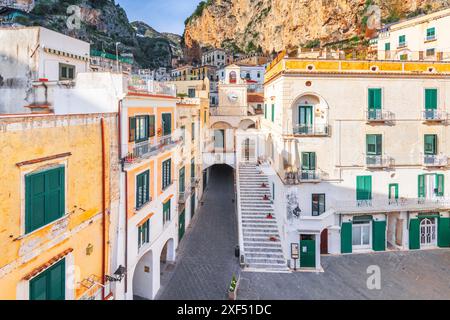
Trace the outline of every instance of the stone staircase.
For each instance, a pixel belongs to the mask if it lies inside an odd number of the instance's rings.
[[[249,269],[278,272],[288,271],[287,264],[283,254],[278,228],[273,206],[271,192],[268,177],[261,173],[255,164],[240,164],[238,170],[239,188],[238,193],[240,204],[241,218],[241,222],[243,237],[243,253],[245,256],[245,267]]]

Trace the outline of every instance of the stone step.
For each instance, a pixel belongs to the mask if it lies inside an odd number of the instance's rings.
[[[269,236],[252,236],[248,237],[244,236],[244,244],[247,240],[247,242],[260,243],[281,243],[278,237],[276,241],[273,241],[269,240]]]
[[[276,222],[272,224],[263,222],[264,221],[256,222],[253,220],[247,220],[243,222],[243,228],[265,228],[276,227],[277,225],[277,223]]]
[[[284,256],[283,256],[282,252],[276,253],[272,252],[266,253],[268,252],[252,252],[250,253],[246,253],[246,257],[251,258],[262,258],[267,259],[274,258],[278,260],[284,260]]]
[[[265,257],[257,258],[248,258],[247,256],[246,261],[246,263],[250,265],[254,264],[258,264],[277,265],[281,265],[285,266],[287,265],[285,260],[284,259],[284,258],[279,259],[273,258],[263,258]]]
[[[252,246],[245,246],[244,244],[244,253],[248,253],[253,254],[251,253],[257,254],[261,253],[261,254],[265,253],[270,254],[283,254],[282,248],[281,245],[278,244],[277,246],[271,246],[273,247],[267,246],[261,246],[263,245],[256,246],[258,245]]]
[[[260,269],[270,271],[288,271],[286,264],[282,265],[276,264],[261,264],[257,263],[259,264],[254,264],[248,265],[248,268],[256,269]]]

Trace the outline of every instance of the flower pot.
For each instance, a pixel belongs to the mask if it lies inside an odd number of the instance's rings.
[[[234,291],[229,291],[228,294],[228,299],[234,301],[238,298],[237,297],[236,290]]]

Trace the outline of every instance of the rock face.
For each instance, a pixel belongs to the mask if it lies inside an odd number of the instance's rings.
[[[387,22],[397,21],[401,18],[408,17],[432,11],[447,5],[447,1],[439,0],[210,0],[201,5],[191,17],[186,20],[185,39],[186,48],[207,47],[225,47],[246,52],[263,51],[267,53],[319,43],[323,45],[350,39],[356,35],[362,35],[367,19],[363,17],[371,5],[380,5],[382,21]]]
[[[9,22],[29,26],[33,25],[42,26],[74,37],[92,43],[90,48],[115,53],[115,43],[120,42],[120,53],[133,53],[137,66],[145,68],[156,68],[161,66],[166,67],[171,66],[171,56],[181,54],[181,37],[174,35],[166,35],[158,32],[146,24],[140,22],[130,23],[124,10],[112,0],[37,0],[34,9],[29,13],[23,13]],[[79,17],[79,24],[76,23],[75,17]],[[71,9],[72,5],[78,6]]]

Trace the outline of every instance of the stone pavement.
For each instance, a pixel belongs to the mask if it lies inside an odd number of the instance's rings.
[[[304,272],[284,274],[242,272],[241,285],[238,295],[239,300],[296,300],[335,299],[339,300],[362,299],[380,299],[385,300],[408,299],[422,299],[426,300],[443,299],[450,300],[450,250],[444,249],[403,252],[393,252],[322,257],[322,264],[326,273],[308,273]],[[379,266],[381,271],[381,290],[368,290],[367,285],[367,268],[373,265]]]
[[[236,214],[233,170],[225,166],[213,167],[208,188],[203,199],[204,205],[199,208],[178,249],[176,267],[170,272],[166,272],[161,279],[161,288],[156,299],[161,300],[205,300],[214,299],[221,300],[227,298],[227,290],[233,275],[239,273],[238,259],[234,256],[234,248],[238,245],[237,228],[237,218]]]

